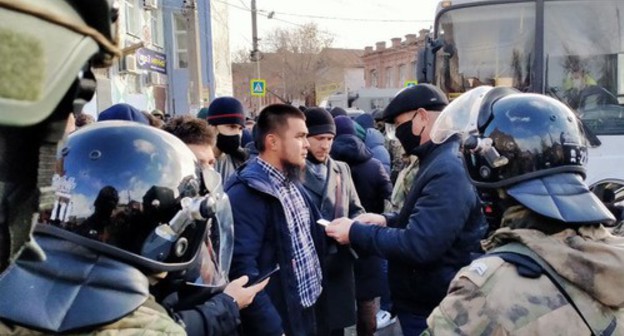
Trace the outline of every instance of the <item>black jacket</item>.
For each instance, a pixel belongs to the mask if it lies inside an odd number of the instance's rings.
[[[293,263],[294,253],[284,210],[268,176],[262,169],[256,159],[249,159],[228,182],[225,189],[231,202],[235,228],[234,250],[230,272],[230,278],[236,278],[247,274],[252,282],[279,263],[280,271],[273,275],[264,290],[258,293],[250,306],[241,311],[243,335],[304,335],[310,328],[309,322],[302,318],[304,309],[300,302]],[[312,235],[321,265],[323,268],[325,234],[323,228],[315,222],[321,217],[302,187],[298,182],[297,185],[310,209]]]
[[[392,185],[389,177],[382,163],[373,157],[372,153],[358,137],[353,135],[340,135],[335,140],[332,146],[331,154],[333,158],[346,162],[350,167],[353,181],[361,202],[367,212],[379,213],[383,212],[385,199],[389,199],[392,192]],[[356,296],[360,300],[369,300],[382,295],[386,279],[382,270],[382,258],[362,252],[359,259],[354,263]]]
[[[388,227],[374,226],[354,223],[350,231],[350,241],[353,246],[375,253],[389,260],[389,282],[396,309],[424,316],[428,316],[446,294],[450,281],[458,270],[470,262],[470,254],[477,249],[486,227],[479,200],[475,189],[468,179],[462,160],[459,156],[459,140],[454,137],[439,146],[429,142],[419,147],[417,154],[421,162],[419,169],[401,212],[385,214]]]

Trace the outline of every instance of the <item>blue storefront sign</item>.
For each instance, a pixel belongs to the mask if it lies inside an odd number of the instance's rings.
[[[156,51],[144,48],[141,48],[136,51],[137,63],[139,68],[160,73],[162,74],[166,74],[166,54],[157,52]]]

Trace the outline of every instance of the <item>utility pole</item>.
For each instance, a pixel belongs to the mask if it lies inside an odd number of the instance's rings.
[[[256,0],[251,0],[251,9],[252,31],[252,49],[250,59],[256,63],[256,78],[261,80],[260,70],[260,66],[261,54],[258,47],[257,24],[257,15]],[[262,97],[258,97],[257,106],[258,110],[261,107]]]
[[[183,13],[187,23],[188,68],[189,78],[188,98],[189,108],[196,109],[198,110],[201,106],[202,100],[202,82],[201,59],[199,37],[199,23],[197,9],[197,0],[193,0],[191,1],[185,1],[185,5],[183,9]]]
[[[252,30],[252,52],[251,56],[254,61],[259,57],[257,57],[258,47],[257,26],[257,15],[256,0],[251,0],[251,8]]]

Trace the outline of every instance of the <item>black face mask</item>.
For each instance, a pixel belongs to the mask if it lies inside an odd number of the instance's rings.
[[[224,135],[220,133],[217,136],[217,144],[218,149],[227,154],[232,154],[237,152],[240,147],[241,143],[241,137],[238,135]]]
[[[419,135],[414,135],[412,132],[412,125],[413,121],[411,120],[404,123],[397,127],[395,133],[397,139],[398,139],[406,153],[412,154],[413,150],[420,146],[422,133],[426,127],[423,126]]]

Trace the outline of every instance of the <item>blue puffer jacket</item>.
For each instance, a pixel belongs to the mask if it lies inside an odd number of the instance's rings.
[[[293,251],[284,210],[279,199],[272,186],[268,176],[255,159],[250,159],[228,181],[225,188],[230,200],[234,219],[235,238],[233,255],[229,278],[234,279],[247,274],[251,283],[259,276],[274,268],[276,264],[280,264],[280,271],[273,276],[265,289],[257,294],[252,304],[241,312],[243,334],[248,335],[303,335],[306,328],[300,318],[303,308],[300,302],[293,266]],[[323,228],[315,223],[320,217],[300,183],[297,185],[310,209],[311,219],[311,232],[321,264],[325,250],[324,243],[326,238]]]
[[[390,155],[388,151],[384,146],[385,142],[384,135],[376,129],[372,128],[368,128],[366,132],[365,144],[370,150],[374,158],[378,160],[382,163],[385,170],[388,175],[390,175],[391,166],[391,162]]]
[[[457,271],[470,262],[470,254],[477,249],[486,227],[479,200],[475,189],[468,179],[463,163],[459,155],[459,140],[454,137],[439,146],[429,142],[419,147],[416,153],[420,160],[420,167],[401,212],[385,214],[388,227],[377,226],[354,223],[350,231],[350,242],[356,248],[371,251],[389,260],[389,282],[396,309],[427,317],[445,295],[451,280]]]

